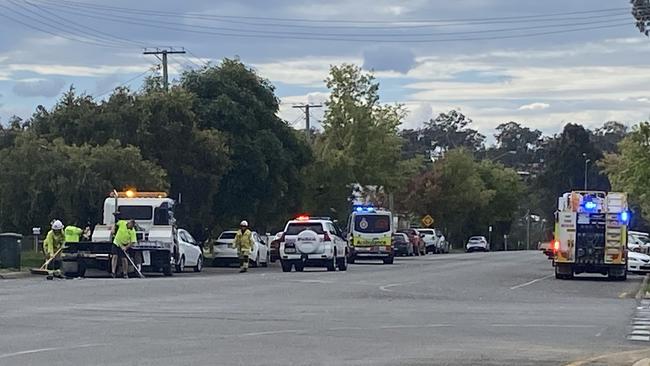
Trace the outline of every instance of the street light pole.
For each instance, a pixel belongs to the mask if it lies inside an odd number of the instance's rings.
[[[526,250],[530,250],[530,221],[531,217],[530,210],[528,210],[526,216],[527,227],[526,234],[527,239],[526,240]]]

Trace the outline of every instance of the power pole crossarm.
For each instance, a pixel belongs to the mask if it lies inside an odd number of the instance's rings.
[[[305,131],[308,141],[310,140],[310,131],[311,127],[310,122],[310,108],[321,108],[324,106],[320,104],[308,104],[304,105],[296,105],[292,107],[295,108],[303,110],[305,114]]]
[[[187,52],[183,49],[177,50],[173,48],[161,49],[156,48],[155,50],[144,49],[143,54],[146,55],[154,55],[156,56],[161,55],[162,57],[163,81],[164,90],[167,91],[169,86],[168,67],[168,54],[184,54]]]

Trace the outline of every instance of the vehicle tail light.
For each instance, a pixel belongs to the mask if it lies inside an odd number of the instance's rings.
[[[555,240],[553,243],[553,248],[552,246],[553,251],[557,252],[558,251],[560,250],[560,242],[559,240]]]
[[[328,233],[326,231],[324,234],[324,241],[326,242],[330,242],[331,240],[331,239]]]

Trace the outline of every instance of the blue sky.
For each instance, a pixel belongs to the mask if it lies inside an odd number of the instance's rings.
[[[635,29],[627,0],[464,0],[460,1],[388,0],[275,1],[195,0],[177,1],[1,0],[0,13],[8,17],[0,20],[0,123],[14,114],[26,118],[41,104],[49,109],[69,86],[93,95],[102,94],[132,78],[130,85],[138,89],[145,74],[155,73],[156,58],[142,55],[142,46],[185,46],[192,54],[171,57],[172,78],[185,68],[236,56],[274,83],[283,103],[279,115],[300,127],[299,111],[290,107],[295,103],[322,102],[328,97],[323,81],[330,65],[349,61],[375,71],[381,85],[382,101],[403,103],[410,112],[402,127],[415,128],[438,113],[457,107],[474,120],[474,126],[486,134],[492,134],[497,124],[513,120],[555,134],[568,122],[578,122],[594,128],[611,119],[630,124],[649,119],[650,93],[647,86],[650,75],[650,41]],[[322,115],[322,109],[313,112],[317,121]],[[524,35],[554,32],[530,37]]]

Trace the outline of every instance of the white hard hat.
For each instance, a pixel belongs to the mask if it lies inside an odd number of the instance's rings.
[[[64,227],[63,223],[59,220],[54,220],[51,225],[53,230],[62,230]]]
[[[244,221],[241,221],[240,226],[247,227],[248,227],[248,222],[246,220],[242,220]]]

